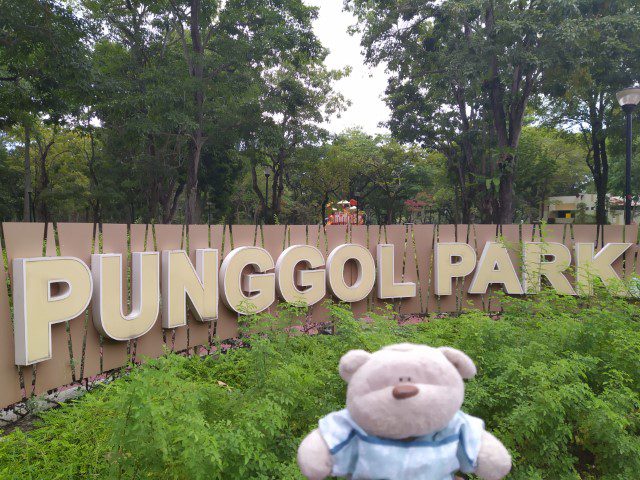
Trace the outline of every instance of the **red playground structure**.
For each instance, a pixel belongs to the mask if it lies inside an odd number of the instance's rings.
[[[333,208],[331,204],[327,204],[331,212],[327,220],[327,225],[364,225],[365,223],[364,213],[358,210],[358,204],[356,200],[352,199],[350,201],[344,200],[337,202],[338,208]]]

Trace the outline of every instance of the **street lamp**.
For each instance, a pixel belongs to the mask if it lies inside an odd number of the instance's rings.
[[[266,225],[268,222],[268,205],[269,189],[268,184],[269,186],[269,176],[271,175],[272,171],[271,167],[269,165],[265,165],[264,167],[265,185],[265,204],[264,221]]]
[[[625,190],[625,225],[631,225],[631,206],[632,202],[631,189],[631,169],[632,147],[632,114],[636,107],[640,101],[640,88],[628,88],[621,91],[616,94],[618,101],[626,115],[626,167]]]

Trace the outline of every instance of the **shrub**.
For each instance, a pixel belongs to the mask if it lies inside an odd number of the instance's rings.
[[[352,347],[374,350],[388,343],[408,341],[433,345],[450,345],[466,351],[478,363],[479,375],[468,384],[464,410],[485,419],[487,428],[503,440],[515,458],[511,479],[634,479],[640,471],[640,309],[632,303],[603,294],[588,300],[544,293],[529,299],[504,298],[504,312],[497,321],[478,311],[401,327],[389,312],[373,315],[370,322],[357,322],[345,306],[329,305],[336,334],[308,336],[286,327],[297,321],[300,311],[290,306],[278,316],[249,317],[245,347],[214,356],[189,358],[172,354],[133,369],[130,374],[61,408],[44,413],[37,428],[27,433],[16,431],[0,440],[0,477],[11,479],[83,479],[87,478],[168,479],[301,478],[295,463],[295,451],[303,436],[316,426],[319,417],[344,406],[345,386],[336,372],[340,356]]]

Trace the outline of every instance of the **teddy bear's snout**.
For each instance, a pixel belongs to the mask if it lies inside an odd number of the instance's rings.
[[[419,393],[419,389],[414,385],[398,385],[393,388],[392,393],[393,397],[397,399],[404,399],[412,397]]]

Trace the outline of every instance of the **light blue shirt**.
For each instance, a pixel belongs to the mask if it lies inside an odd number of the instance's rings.
[[[333,461],[332,475],[338,477],[350,476],[353,480],[453,480],[453,474],[457,471],[472,473],[476,467],[484,424],[482,420],[459,411],[443,430],[408,441],[392,440],[368,435],[354,421],[345,409],[340,411],[331,413],[319,420],[319,431],[330,449]]]

